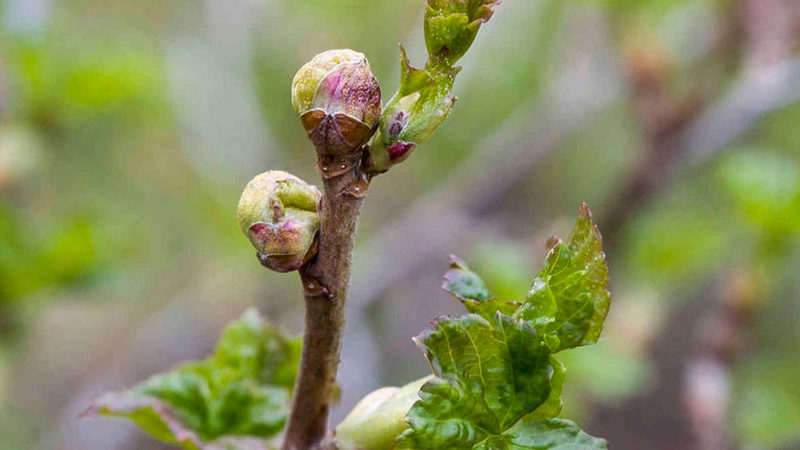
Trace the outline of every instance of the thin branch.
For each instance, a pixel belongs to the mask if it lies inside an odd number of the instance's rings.
[[[720,286],[740,286],[749,284],[733,278],[716,277],[718,286],[705,295],[679,308],[673,319],[662,328],[662,334],[652,348],[655,370],[661,377],[650,392],[633,398],[614,408],[605,407],[595,412],[595,423],[608,431],[617,430],[617,444],[637,449],[657,442],[665,448],[711,450],[734,448],[727,435],[725,426],[728,410],[731,366],[747,325],[754,313],[750,289],[742,288],[720,293]],[[741,16],[747,35],[742,63],[743,72],[727,94],[684,125],[668,127],[666,134],[650,133],[651,154],[624,185],[615,207],[609,211],[603,230],[607,238],[614,238],[642,204],[686,173],[705,163],[749,131],[767,114],[800,100],[800,58],[788,58],[791,39],[787,3],[780,0],[744,0],[741,5],[745,11]],[[678,406],[663,399],[681,398],[685,401]],[[659,128],[659,123],[646,123],[644,128]],[[640,435],[629,433],[632,428],[643,431]],[[756,23],[747,23],[755,13]],[[685,329],[694,329],[695,333],[686,333]],[[686,348],[695,350],[687,354]]]
[[[302,450],[316,448],[325,437],[330,409],[333,398],[344,324],[344,312],[352,264],[352,256],[360,210],[364,197],[355,197],[345,193],[346,189],[362,177],[357,167],[351,171],[336,177],[324,180],[324,195],[320,210],[321,223],[318,256],[300,271],[306,303],[306,320],[301,361],[295,388],[294,399],[283,446],[283,450]]]
[[[788,105],[800,101],[800,58],[793,58],[753,71],[745,72],[724,97],[708,107],[691,122],[656,137],[653,144],[654,150],[630,176],[623,186],[617,202],[606,212],[602,227],[607,245],[611,245],[632,214],[645,202],[690,170],[706,162],[750,130],[766,115]]]

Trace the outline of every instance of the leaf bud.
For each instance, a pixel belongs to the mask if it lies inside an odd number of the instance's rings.
[[[370,155],[365,164],[367,172],[382,172],[407,159],[416,147],[433,135],[450,113],[457,99],[450,93],[459,68],[452,68],[435,72],[413,67],[408,60],[405,50],[401,47],[401,87],[397,94],[389,101],[382,113],[379,127],[369,144]]]
[[[303,264],[311,259],[316,253],[316,236],[320,225],[317,210],[321,195],[318,189],[295,176],[286,172],[273,170],[261,174],[252,179],[244,189],[238,205],[238,221],[243,232],[257,251],[258,260],[267,268],[280,272],[287,272],[299,269]]]
[[[371,71],[366,57],[361,53],[347,49],[325,51],[317,55],[297,72],[292,84],[292,104],[309,136],[318,151],[320,171],[324,177],[334,176],[347,170],[360,161],[361,155],[360,149],[372,135],[377,126],[381,111],[381,97],[380,86]]]
[[[395,440],[403,431],[409,428],[406,417],[410,408],[419,398],[419,390],[427,382],[431,380],[434,376],[429,376],[400,387],[384,387],[370,393],[359,402],[336,429],[336,445],[339,450],[383,450],[392,448]]]

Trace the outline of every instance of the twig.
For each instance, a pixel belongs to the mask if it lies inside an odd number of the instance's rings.
[[[690,123],[676,128],[670,133],[658,135],[653,145],[655,149],[647,159],[632,174],[623,187],[615,205],[606,212],[602,227],[607,245],[611,245],[622,227],[641,204],[692,168],[703,164],[752,128],[764,116],[782,107],[800,101],[800,84],[796,80],[800,79],[800,58],[794,58],[761,68],[755,72],[745,72],[729,92],[719,101],[709,106]]]
[[[745,289],[724,294],[725,302],[720,306],[716,304],[721,295],[717,289],[682,307],[665,327],[653,350],[656,370],[662,377],[651,392],[628,401],[617,408],[604,408],[595,412],[595,421],[608,431],[618,429],[617,444],[627,448],[643,448],[656,442],[663,448],[710,450],[732,448],[725,429],[729,393],[730,369],[746,323],[752,314],[753,303]],[[674,128],[665,135],[651,135],[653,152],[624,185],[615,207],[611,209],[603,229],[607,238],[615,237],[633,213],[645,201],[690,170],[706,162],[752,128],[766,114],[800,100],[800,58],[786,59],[791,40],[787,17],[765,18],[763,14],[781,16],[791,15],[782,0],[745,0],[741,3],[745,10],[741,17],[747,36],[742,63],[743,69],[739,79],[722,99],[709,106],[690,123]],[[678,407],[665,399],[680,397],[685,401]],[[746,23],[755,11],[757,23]],[[676,331],[695,328],[694,335]],[[694,354],[687,355],[682,349],[696,349]],[[638,429],[641,433],[629,433],[632,428]],[[716,277],[723,282],[729,279]]]
[[[358,219],[363,198],[345,194],[346,189],[361,178],[360,169],[356,168],[339,176],[324,180],[324,195],[320,211],[321,224],[318,256],[309,264],[300,270],[306,302],[306,320],[302,356],[296,384],[292,409],[283,446],[284,450],[303,450],[317,447],[325,437],[330,407],[333,397],[344,323],[344,310],[350,278],[353,251]]]

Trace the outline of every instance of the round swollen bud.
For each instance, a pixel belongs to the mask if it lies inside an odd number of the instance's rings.
[[[316,253],[316,236],[320,225],[317,210],[321,195],[317,188],[286,172],[274,170],[262,173],[251,180],[244,189],[238,205],[238,220],[242,230],[256,250],[260,262],[267,268],[280,272],[287,272],[299,269],[303,264],[311,259]]]
[[[429,376],[400,387],[384,387],[370,393],[359,402],[336,429],[336,447],[340,450],[376,450],[392,448],[397,437],[409,427],[406,417],[411,407],[419,398],[420,388],[427,382],[431,380],[434,376]]]
[[[361,159],[360,149],[372,135],[377,126],[381,111],[381,97],[380,86],[371,71],[366,57],[361,53],[346,49],[326,51],[317,55],[297,72],[292,84],[292,103],[320,157],[320,170],[324,176],[333,176],[346,170]]]

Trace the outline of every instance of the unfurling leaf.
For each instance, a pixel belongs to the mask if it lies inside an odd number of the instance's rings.
[[[428,0],[424,20],[425,41],[428,51],[428,59],[424,69],[416,68],[411,65],[405,51],[401,45],[401,83],[399,89],[383,109],[377,131],[369,142],[369,157],[364,165],[367,172],[380,173],[408,158],[415,147],[430,137],[450,113],[457,99],[451,94],[455,78],[461,68],[454,65],[466,52],[473,42],[481,25],[489,20],[493,12],[492,7],[499,4],[499,0]]]
[[[562,419],[550,419],[537,421],[522,421],[508,432],[506,438],[500,446],[485,446],[486,450],[490,448],[521,450],[607,450],[607,444],[605,440],[593,437],[584,432],[573,422]]]
[[[523,302],[500,301],[491,297],[480,277],[469,269],[463,261],[455,257],[444,277],[443,288],[462,302],[469,311],[490,319],[498,312],[531,323],[553,348],[553,352],[597,342],[610,304],[610,295],[607,289],[608,279],[608,270],[602,246],[602,237],[593,222],[588,204],[581,204],[577,220],[567,242],[554,238],[548,242],[548,252],[542,268]]]
[[[108,415],[129,418],[157,439],[189,449],[211,450],[220,449],[270,449],[267,439],[273,437],[283,429],[287,416],[289,399],[299,361],[300,339],[290,339],[264,321],[254,309],[250,309],[238,320],[229,325],[220,337],[215,354],[202,361],[186,363],[167,373],[156,375],[127,391],[106,394],[94,402],[84,415]]]
[[[463,56],[472,44],[481,25],[489,20],[493,13],[492,8],[501,2],[497,0],[428,0],[424,19],[425,39],[430,58],[438,64],[452,66]]]
[[[412,427],[399,437],[396,448],[405,449],[479,448],[488,439],[500,437],[525,415],[533,411],[548,399],[555,370],[551,362],[549,349],[533,328],[527,324],[498,314],[493,323],[477,315],[466,315],[457,319],[443,318],[438,321],[434,330],[425,332],[416,339],[430,363],[436,378],[425,384],[420,391],[420,399],[411,409],[407,418]]]
[[[539,331],[554,335],[560,342],[553,351],[557,351],[597,342],[610,306],[610,295],[607,289],[608,279],[608,269],[602,246],[602,238],[598,229],[593,223],[589,207],[585,203],[580,206],[578,217],[569,239],[565,242],[558,240],[552,242],[542,270],[536,278],[522,306],[514,317],[533,322]]]
[[[554,370],[550,383],[551,390],[547,399],[532,412],[523,418],[524,421],[532,421],[556,417],[560,414],[563,404],[562,396],[564,383],[566,375],[566,368],[561,362],[554,357],[551,357],[550,362]]]
[[[420,399],[409,410],[407,420],[411,427],[397,438],[395,449],[435,449],[512,449],[606,450],[606,441],[589,436],[571,422],[555,418],[561,411],[565,368],[552,354],[561,350],[595,342],[598,338],[608,310],[610,298],[607,288],[608,275],[599,232],[592,222],[588,205],[582,204],[569,241],[552,240],[548,243],[549,251],[545,263],[525,301],[521,303],[503,302],[494,299],[479,276],[471,271],[464,262],[454,257],[441,287],[458,299],[473,313],[455,319],[441,318],[432,330],[425,332],[415,339],[429,361],[435,377],[420,388]]]
[[[488,320],[492,320],[498,311],[507,315],[513,314],[519,307],[520,303],[502,301],[491,296],[484,282],[475,272],[471,271],[464,261],[451,254],[451,263],[450,268],[445,274],[442,289],[449,293],[462,302],[469,312],[480,315]]]

